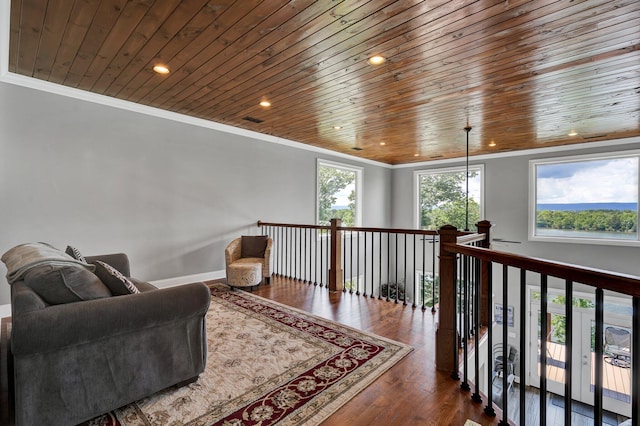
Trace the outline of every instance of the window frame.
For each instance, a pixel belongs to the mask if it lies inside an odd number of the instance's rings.
[[[463,173],[467,171],[467,165],[463,165],[461,166],[457,166],[442,168],[426,169],[414,171],[414,176],[413,180],[414,184],[414,206],[413,210],[414,214],[413,221],[415,229],[420,229],[420,220],[421,216],[420,207],[420,179],[422,175],[429,174],[441,174],[455,172],[461,172]],[[480,198],[479,202],[480,206],[480,220],[485,219],[485,164],[469,164],[468,172],[478,171],[480,174]],[[476,224],[469,223],[470,230],[474,229]]]
[[[328,167],[341,170],[353,172],[355,173],[355,204],[354,227],[358,227],[362,226],[362,200],[363,196],[362,191],[362,186],[364,168],[362,167],[352,165],[318,158],[316,164],[316,174],[315,221],[316,225],[319,225],[319,197],[320,193],[319,172],[321,167]]]
[[[640,214],[638,210],[640,209],[640,150],[633,150],[629,151],[621,151],[613,153],[598,153],[534,159],[529,160],[529,188],[528,229],[527,235],[529,241],[540,242],[553,242],[577,244],[603,245],[620,246],[640,246]],[[636,158],[638,166],[637,201],[636,212],[636,230],[637,236],[635,240],[627,239],[595,238],[560,236],[546,236],[536,235],[537,223],[537,166],[542,165],[575,163],[591,161],[621,159],[623,158]]]

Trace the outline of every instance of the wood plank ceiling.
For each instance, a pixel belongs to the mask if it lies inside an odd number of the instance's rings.
[[[506,0],[330,0],[157,0],[11,0],[10,72],[288,139],[389,164],[400,164],[465,156],[465,126],[469,123],[470,155],[640,136],[640,2],[636,0]],[[167,76],[154,73],[151,68],[160,62],[172,70]],[[375,53],[387,58],[382,65],[372,66],[366,60]],[[258,105],[264,99],[272,103],[269,108]]]

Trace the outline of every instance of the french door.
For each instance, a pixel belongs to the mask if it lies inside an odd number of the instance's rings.
[[[564,384],[567,379],[566,360],[566,318],[563,295],[550,293],[548,299],[547,330],[541,330],[541,317],[538,288],[530,287],[529,346],[528,384],[539,388],[540,380],[540,358],[546,356],[547,391],[564,396]],[[572,399],[591,405],[594,403],[595,371],[595,306],[591,295],[574,295],[573,321],[572,388]],[[603,366],[603,409],[629,417],[631,413],[631,392],[630,343],[627,353],[624,348],[626,340],[622,339],[619,345],[612,345],[606,341],[601,342],[605,351]],[[627,336],[632,342],[631,329],[631,307],[629,301],[611,297],[605,297],[604,328],[618,335]],[[541,354],[542,338],[546,339],[546,354]]]

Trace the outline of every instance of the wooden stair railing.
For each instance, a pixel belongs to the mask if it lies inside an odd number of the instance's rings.
[[[565,283],[563,292],[566,322],[564,405],[564,424],[571,424],[572,406],[572,371],[583,366],[572,367],[572,357],[574,344],[573,321],[574,284],[581,284],[592,288],[595,296],[595,373],[593,414],[594,424],[603,424],[603,356],[604,300],[605,292],[613,292],[632,298],[632,345],[630,354],[631,362],[631,421],[634,426],[640,425],[640,338],[634,337],[640,333],[640,277],[564,263],[512,254],[490,249],[488,243],[481,246],[467,244],[472,237],[456,238],[456,228],[446,226],[440,229],[440,267],[441,287],[440,321],[436,339],[436,361],[438,370],[452,371],[452,378],[459,379],[459,349],[469,344],[467,332],[470,328],[476,330],[475,348],[479,348],[477,344],[477,329],[487,324],[487,376],[483,379],[487,385],[485,414],[495,417],[492,378],[493,321],[492,317],[493,271],[500,271],[502,276],[502,298],[494,301],[503,305],[501,338],[503,345],[502,360],[508,360],[507,344],[509,340],[507,329],[509,294],[515,286],[519,287],[520,299],[515,303],[520,325],[517,335],[519,355],[518,365],[520,378],[519,424],[526,424],[525,380],[528,368],[526,316],[530,309],[526,305],[527,273],[539,276],[540,292],[540,328],[546,332],[549,328],[549,278]],[[539,394],[539,421],[542,426],[547,425],[547,355],[542,355],[539,360],[540,385]],[[501,374],[502,380],[501,425],[508,425],[510,408],[506,394],[508,387],[508,363],[503,361]],[[489,303],[482,302],[482,316],[479,320],[477,309],[473,309],[473,315],[460,315],[459,309],[465,310],[478,303],[477,299],[467,303],[466,288],[476,288],[471,297],[486,297]],[[470,399],[477,403],[483,402],[478,390],[478,360],[481,355],[479,350],[474,351],[476,390]],[[469,391],[465,351],[461,389]],[[475,274],[469,274],[465,269],[468,262],[479,264]],[[509,283],[509,271],[519,271],[519,282]],[[540,338],[540,354],[547,354],[547,338]],[[470,326],[460,317],[472,319],[475,323]]]

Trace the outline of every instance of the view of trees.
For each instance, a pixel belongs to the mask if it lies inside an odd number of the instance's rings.
[[[420,177],[420,206],[421,218],[420,225],[421,229],[437,229],[446,224],[452,225],[461,230],[465,229],[466,203],[465,172],[453,172],[449,173],[427,174]],[[469,224],[470,230],[480,219],[480,204],[470,196],[469,203]],[[469,173],[469,179],[475,178],[479,173],[474,171]]]
[[[636,232],[637,214],[634,210],[597,210],[565,211],[537,210],[536,224],[538,228],[544,228],[568,230],[617,232],[628,233]]]
[[[350,185],[355,183],[356,176],[355,172],[332,167],[320,166],[318,170],[318,213],[319,225],[329,225],[332,218],[338,218],[342,220],[343,226],[355,226],[355,189],[352,190],[348,196],[349,203],[347,208],[335,209],[333,207],[337,200],[337,194],[345,189]]]

